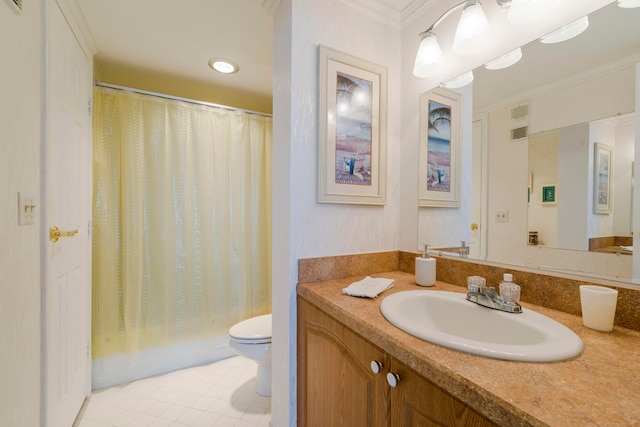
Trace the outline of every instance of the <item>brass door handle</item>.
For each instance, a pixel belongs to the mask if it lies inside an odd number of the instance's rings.
[[[471,226],[471,230],[473,231],[477,231],[479,227],[477,223],[472,223]]]
[[[55,243],[56,242],[62,237],[71,237],[75,236],[78,232],[78,230],[76,229],[69,231],[63,231],[59,230],[57,226],[55,226],[50,228],[50,240]]]

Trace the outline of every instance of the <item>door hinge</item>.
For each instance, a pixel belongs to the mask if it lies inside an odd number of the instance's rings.
[[[92,100],[91,96],[88,100],[88,113],[91,114],[92,112]]]

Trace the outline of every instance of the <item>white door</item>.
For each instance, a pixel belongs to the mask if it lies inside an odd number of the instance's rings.
[[[91,363],[90,353],[91,283],[91,241],[90,230],[92,194],[92,165],[91,117],[88,104],[92,91],[92,77],[91,62],[85,55],[55,1],[49,0],[47,4],[47,82],[45,161],[44,182],[45,210],[43,229],[46,233],[44,260],[46,275],[44,287],[45,302],[44,327],[45,353],[45,406],[47,427],[71,427],[86,396],[90,393]],[[56,226],[63,234],[56,243],[50,239],[49,231]]]
[[[472,203],[470,233],[470,257],[476,259],[486,259],[487,233],[486,202],[486,169],[487,159],[486,149],[484,124],[486,119],[473,121],[472,128]]]

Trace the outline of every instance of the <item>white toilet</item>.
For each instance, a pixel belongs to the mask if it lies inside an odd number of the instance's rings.
[[[256,383],[256,392],[263,396],[271,396],[271,351],[272,329],[272,315],[268,314],[247,319],[236,324],[229,329],[230,345],[238,355],[254,360],[258,365]]]

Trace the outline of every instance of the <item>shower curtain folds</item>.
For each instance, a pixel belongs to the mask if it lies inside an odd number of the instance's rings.
[[[94,91],[94,166],[93,263],[93,329],[94,389],[211,360],[216,352],[227,353],[227,329],[239,320],[271,311],[271,150],[272,118],[260,115],[140,94],[97,86]]]

